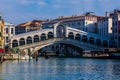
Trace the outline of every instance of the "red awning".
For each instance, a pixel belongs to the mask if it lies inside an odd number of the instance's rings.
[[[3,53],[4,51],[4,49],[2,48],[0,48],[0,53]]]

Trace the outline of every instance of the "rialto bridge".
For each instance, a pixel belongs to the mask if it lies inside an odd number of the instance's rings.
[[[18,49],[23,50],[25,51],[29,49],[33,51],[30,52],[34,53],[40,49],[46,46],[53,44],[63,44],[75,46],[77,48],[79,48],[85,50],[102,50],[104,48],[108,48],[109,46],[109,41],[107,37],[104,37],[96,34],[90,33],[84,31],[69,27],[61,23],[58,23],[54,24],[52,29],[44,29],[30,32],[17,35],[16,35],[12,37],[11,36],[10,43],[10,47],[13,48],[20,48]]]

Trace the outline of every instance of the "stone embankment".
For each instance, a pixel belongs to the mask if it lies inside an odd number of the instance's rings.
[[[23,56],[16,54],[1,54],[0,57],[0,62],[3,62],[5,60],[23,60],[32,59],[32,57],[30,57],[27,55],[21,55]]]

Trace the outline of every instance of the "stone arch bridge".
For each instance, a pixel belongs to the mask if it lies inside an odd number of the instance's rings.
[[[109,46],[109,41],[107,37],[104,37],[96,34],[90,33],[84,31],[69,27],[66,25],[59,23],[57,23],[52,26],[54,27],[50,29],[46,29],[34,31],[30,32],[17,35],[13,36],[10,40],[10,47],[13,48],[19,48],[21,50],[28,50],[26,49],[31,48],[32,52],[34,53],[39,49],[45,46],[50,45],[56,43],[60,43],[72,45],[77,47],[78,48],[85,50],[102,50],[104,48],[108,48]]]

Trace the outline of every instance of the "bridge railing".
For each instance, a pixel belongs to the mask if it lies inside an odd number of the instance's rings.
[[[77,44],[79,43],[80,44],[84,46],[88,46],[86,47],[91,48],[102,49],[102,47],[94,44],[87,43],[87,42],[80,41],[73,39],[75,40],[68,38],[65,39],[72,41]]]
[[[44,40],[30,44],[19,46],[20,49],[30,48],[31,47],[43,45],[56,43],[61,41],[62,42],[67,43],[71,43],[72,45],[72,43],[78,46],[82,46],[81,47],[91,50],[90,49],[92,50],[93,48],[95,50],[96,48],[96,50],[100,49],[101,51],[102,47],[100,46],[95,45],[88,43],[87,43],[80,41],[67,38],[54,38],[50,39]]]

